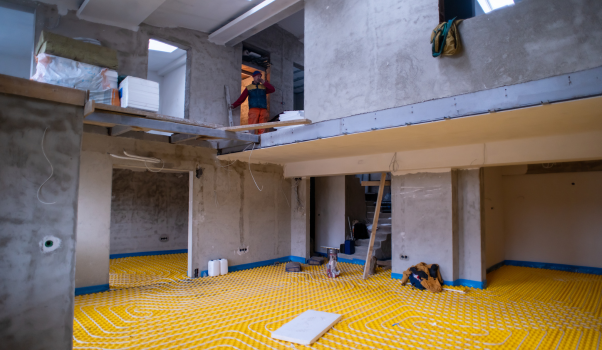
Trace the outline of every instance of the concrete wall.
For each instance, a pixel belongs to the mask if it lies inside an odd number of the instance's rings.
[[[70,349],[72,345],[78,184],[83,111],[80,107],[53,103],[0,94],[0,178],[0,268],[2,272],[2,281],[0,285],[0,345],[6,349]],[[40,190],[40,199],[51,204],[43,204],[36,198],[39,188],[51,174],[50,164],[43,154],[41,143],[45,129],[44,150],[54,169],[53,177]],[[53,241],[53,247],[45,248],[44,243],[49,240]]]
[[[125,150],[141,156],[157,157],[165,161],[165,168],[183,171],[194,171],[199,165],[204,171],[200,178],[193,177],[192,202],[192,232],[190,246],[191,255],[190,274],[194,275],[194,269],[199,269],[199,273],[207,269],[207,263],[209,259],[228,258],[230,266],[257,262],[291,255],[291,200],[282,193],[290,193],[291,183],[289,179],[284,179],[282,166],[271,165],[250,165],[259,189],[255,185],[247,163],[237,162],[229,166],[227,162],[220,163],[216,158],[216,153],[214,149],[145,141],[85,133],[83,139],[82,150],[103,155],[107,153],[119,153]],[[122,168],[143,169],[144,164],[112,158],[112,166]],[[239,248],[248,248],[246,253],[239,252]]]
[[[269,81],[275,87],[276,91],[270,95],[269,108],[270,106],[270,117],[272,118],[286,110],[294,110],[294,96],[293,75],[294,69],[293,62],[304,66],[304,44],[299,41],[296,37],[276,24],[245,40],[244,42],[252,45],[269,52],[271,65],[269,75]]]
[[[459,278],[458,257],[458,230],[456,217],[457,207],[455,202],[457,187],[456,171],[450,171],[439,173],[419,173],[392,177],[392,248],[393,252],[392,267],[392,273],[401,274],[408,268],[421,262],[429,264],[436,263],[440,265],[442,277],[447,281],[454,281]],[[409,256],[407,260],[400,259],[401,254]]]
[[[431,56],[430,33],[438,23],[438,0],[409,1],[385,0],[307,0],[305,7],[305,31],[306,57],[305,68],[306,116],[314,122],[385,109],[445,97],[530,81],[600,66],[602,65],[602,34],[598,24],[602,15],[602,2],[595,0],[530,0],[464,21],[459,27],[465,51],[456,56],[436,59]]]
[[[325,253],[326,251],[322,246],[333,247],[338,247],[344,242],[346,229],[345,204],[345,176],[332,176],[330,177],[317,177],[315,180],[316,191],[315,192],[315,251]]]
[[[188,249],[188,173],[158,173],[141,170],[135,171],[124,169],[114,169],[112,175],[112,189],[110,233],[110,254],[118,254]],[[160,237],[167,237],[168,241],[164,242],[160,241]]]
[[[485,236],[484,221],[482,217],[482,170],[479,169],[457,170],[458,245],[459,278],[462,280],[479,281],[486,281],[486,265]]]
[[[0,54],[0,74],[15,76],[21,78],[30,79],[31,61],[31,56],[14,56],[10,55]]]
[[[578,173],[535,174],[525,175],[503,176],[503,200],[505,240],[505,260],[514,260],[562,264],[602,268],[602,256],[599,251],[602,244],[602,172],[582,172]]]
[[[94,286],[109,285],[109,260],[111,212],[112,165],[109,155],[91,152],[82,151],[80,161],[80,177],[78,197],[77,238],[76,251],[75,288]]]

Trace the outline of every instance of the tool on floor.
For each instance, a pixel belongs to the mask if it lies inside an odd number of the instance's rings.
[[[383,172],[381,175],[377,200],[372,227],[366,260],[364,268],[363,279],[367,279],[368,276],[371,270],[371,266],[373,251],[374,244],[379,217],[382,201],[384,188],[385,186],[387,173]]]
[[[229,125],[230,127],[234,126],[233,123],[232,112],[230,100],[230,95],[228,86],[225,86],[226,104],[227,109],[228,111]]]
[[[326,272],[327,276],[331,278],[335,278],[339,276],[340,272],[337,268],[338,256],[338,254],[339,248],[329,247],[322,246],[324,247],[322,248],[326,248],[329,261],[328,262],[326,268]]]
[[[301,264],[298,262],[287,262],[285,266],[285,271],[288,272],[301,272]]]

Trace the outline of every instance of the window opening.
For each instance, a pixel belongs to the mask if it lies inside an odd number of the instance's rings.
[[[504,7],[511,6],[522,1],[523,0],[439,0],[439,12],[440,22],[448,21],[454,18],[461,19],[466,19],[485,14]]]
[[[154,39],[150,39],[149,42],[147,79],[159,83],[159,92],[160,96],[158,113],[164,115],[180,118],[185,118],[185,103],[186,69],[187,51],[167,43]],[[171,136],[171,133],[160,132],[156,131],[149,131],[149,133]]]

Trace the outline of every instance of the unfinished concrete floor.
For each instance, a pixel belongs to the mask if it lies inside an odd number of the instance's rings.
[[[317,349],[599,349],[602,331],[602,276],[519,267],[505,266],[488,275],[489,287],[485,290],[463,288],[468,294],[445,292],[437,294],[419,291],[390,278],[390,271],[381,270],[367,281],[361,279],[362,265],[340,263],[342,274],[338,279],[326,279],[323,266],[303,266],[303,273],[285,273],[283,264],[230,273],[225,276],[174,280],[170,282],[75,297],[74,349],[301,349],[305,346],[270,339],[270,333],[299,314],[309,309],[344,314],[343,319],[310,348]],[[185,264],[186,254],[166,256],[170,263],[160,257],[143,257],[120,259],[119,271],[159,271],[163,274],[173,266],[181,274],[180,265]]]

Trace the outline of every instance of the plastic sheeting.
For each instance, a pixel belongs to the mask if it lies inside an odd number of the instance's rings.
[[[36,68],[36,74],[30,79],[39,82],[92,91],[101,91],[109,89],[117,89],[117,72],[113,70],[79,62],[69,59],[42,53],[37,55],[36,59],[37,63]]]

